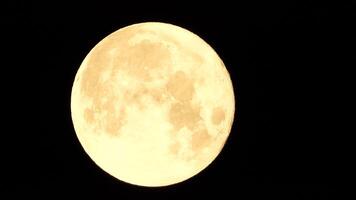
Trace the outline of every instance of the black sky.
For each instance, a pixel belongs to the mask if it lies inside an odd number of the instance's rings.
[[[101,1],[80,3],[70,2],[23,3],[19,1],[13,1],[7,5],[16,12],[5,16],[6,24],[17,29],[21,25],[30,32],[25,39],[35,58],[34,64],[27,64],[33,74],[28,83],[35,83],[35,92],[29,92],[29,96],[35,100],[35,114],[31,115],[35,119],[36,130],[29,140],[35,156],[24,156],[20,161],[29,171],[30,177],[23,181],[18,177],[14,186],[19,193],[27,191],[42,196],[62,196],[80,195],[98,197],[102,195],[115,198],[132,199],[152,198],[173,199],[182,199],[194,197],[229,196],[235,199],[254,199],[254,197],[274,197],[278,196],[288,199],[328,199],[333,190],[331,184],[335,177],[331,160],[333,153],[330,143],[330,134],[323,129],[324,123],[320,116],[325,113],[327,95],[333,92],[333,85],[328,80],[329,69],[337,60],[332,50],[343,42],[338,33],[347,32],[348,21],[345,16],[349,11],[347,5],[336,9],[347,13],[336,18],[333,4],[294,1],[270,2],[227,3],[222,1],[207,1],[200,4],[196,3],[179,1],[160,3],[151,1],[144,3],[137,1],[106,3]],[[199,35],[215,49],[225,63],[233,81],[237,105],[236,115],[231,134],[221,154],[210,166],[197,176],[180,184],[161,188],[149,188],[134,186],[118,181],[97,167],[85,153],[76,137],[71,120],[70,111],[70,98],[71,88],[76,71],[84,58],[94,45],[109,34],[124,26],[145,21],[155,21],[171,23],[185,28]]]

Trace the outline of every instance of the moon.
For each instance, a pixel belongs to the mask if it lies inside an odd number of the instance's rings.
[[[205,169],[220,153],[230,133],[233,121],[235,109],[235,101],[232,83],[228,71],[216,52],[201,38],[188,30],[171,24],[154,22],[147,22],[131,25],[117,30],[100,41],[87,55],[77,71],[71,92],[71,112],[74,128],[81,145],[85,151],[96,164],[107,173],[120,180],[131,184],[150,187],[165,186],[178,183],[187,180]]]

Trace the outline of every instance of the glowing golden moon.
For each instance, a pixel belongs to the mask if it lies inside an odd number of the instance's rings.
[[[177,26],[163,23],[151,22],[136,24],[122,28],[103,39],[91,50],[82,63],[76,75],[72,90],[71,103],[71,110],[74,127],[78,138],[85,151],[98,166],[111,175],[122,181],[141,186],[162,186],[174,184],[190,178],[204,169],[217,157],[225,143],[230,132],[234,116],[235,106],[233,89],[229,74],[220,58],[210,46],[195,34]]]

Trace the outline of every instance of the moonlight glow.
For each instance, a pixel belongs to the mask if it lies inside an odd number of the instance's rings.
[[[123,28],[111,34],[98,43],[90,52],[81,65],[76,75],[72,90],[71,103],[72,118],[77,136],[85,151],[99,167],[116,178],[132,184],[147,186],[162,186],[181,182],[195,175],[208,166],[220,152],[230,132],[234,114],[234,97],[232,85],[229,75],[223,63],[213,49],[209,45],[196,35],[182,28],[173,25],[161,23],[140,23]]]

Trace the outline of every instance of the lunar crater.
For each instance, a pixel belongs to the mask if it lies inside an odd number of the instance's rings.
[[[212,119],[213,124],[217,125],[221,123],[224,119],[225,121],[225,112],[222,107],[218,107],[214,108],[212,116],[211,120]]]
[[[185,72],[179,70],[172,75],[168,81],[167,85],[167,89],[170,95],[171,95],[178,101],[184,102],[189,101],[191,100],[195,92],[195,91],[192,79],[191,79],[187,76]]]
[[[158,42],[153,42],[146,40],[144,40],[139,43],[133,45],[127,44],[122,48],[126,49],[116,56],[113,62],[117,70],[122,70],[126,71],[129,75],[133,76],[143,81],[151,81],[154,77],[154,72],[162,68],[171,66],[171,55],[169,49],[164,45]]]

